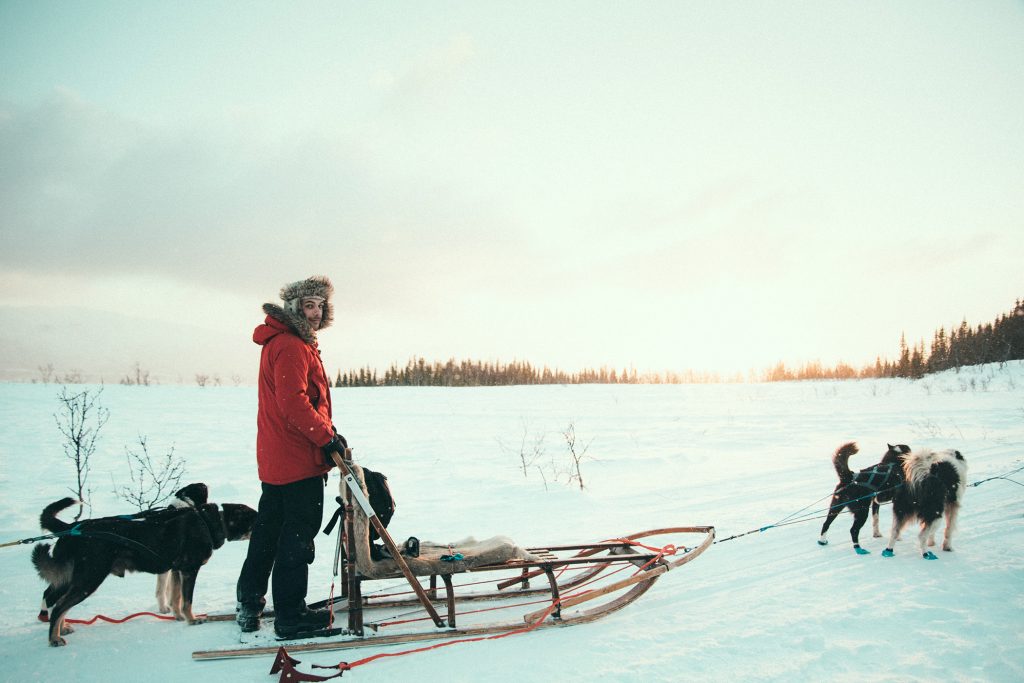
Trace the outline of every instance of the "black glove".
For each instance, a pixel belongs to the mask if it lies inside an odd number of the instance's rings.
[[[348,448],[346,439],[335,430],[335,434],[331,441],[322,448],[326,463],[331,467],[336,466],[331,454],[336,452],[344,459],[346,449]]]

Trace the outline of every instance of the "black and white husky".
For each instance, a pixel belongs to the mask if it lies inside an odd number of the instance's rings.
[[[946,521],[942,546],[944,551],[952,551],[952,538],[967,483],[967,464],[963,455],[957,450],[949,449],[937,451],[923,449],[906,455],[903,459],[903,471],[905,485],[896,490],[893,499],[893,524],[888,546],[882,553],[884,557],[892,557],[894,544],[903,528],[916,517],[920,522],[920,532],[918,536],[919,549],[925,559],[934,560],[938,557],[927,548],[935,545],[935,537],[939,521],[945,516]]]

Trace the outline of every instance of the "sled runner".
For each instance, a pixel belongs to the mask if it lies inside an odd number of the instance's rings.
[[[334,629],[287,642],[289,651],[333,650],[476,637],[595,621],[628,605],[645,593],[662,575],[695,559],[714,542],[713,526],[668,527],[633,533],[596,542],[521,548],[503,536],[476,542],[472,539],[444,545],[421,543],[415,556],[405,555],[386,531],[367,500],[361,467],[336,457],[345,483],[342,582],[342,596],[320,604],[334,608]],[[241,646],[193,652],[194,660],[233,658],[276,653],[282,642],[269,635],[274,630],[266,625]],[[373,559],[370,550],[370,528],[375,529],[391,557]],[[208,620],[232,619],[233,615],[211,615]],[[371,592],[363,588],[381,586]]]

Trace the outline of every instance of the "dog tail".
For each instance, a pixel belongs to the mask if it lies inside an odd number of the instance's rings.
[[[40,526],[44,529],[53,533],[68,531],[73,526],[55,517],[57,513],[79,502],[75,498],[67,497],[45,507],[40,516]]]
[[[31,557],[33,563],[40,577],[54,586],[60,587],[69,584],[73,568],[73,563],[60,561],[51,556],[49,544],[38,544],[34,547]]]
[[[849,442],[839,447],[834,454],[832,460],[841,484],[849,484],[853,478],[853,474],[848,465],[848,461],[850,457],[858,452],[859,450],[855,442]]]

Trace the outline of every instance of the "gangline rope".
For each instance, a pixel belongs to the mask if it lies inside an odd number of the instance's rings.
[[[838,506],[831,506],[803,514],[808,509],[826,498],[831,498],[831,493],[796,511],[774,523],[756,528],[724,538],[715,540],[715,545],[772,529],[824,518],[826,513]],[[90,625],[100,621],[116,624],[120,624],[139,617],[148,616],[163,620],[173,620],[175,617],[148,612],[138,612],[122,618],[114,618],[99,614],[89,619],[65,619],[70,623],[78,625]],[[1013,470],[968,484],[971,488],[996,480],[1004,480],[1024,487],[1024,485],[1008,477],[1024,470],[1024,465]],[[24,539],[0,545],[2,547],[33,542],[68,534],[70,531],[28,539]],[[878,491],[855,500],[874,497]],[[477,585],[480,581],[460,585]],[[483,641],[489,638],[478,638]],[[533,630],[531,627],[523,630]],[[200,617],[207,615],[196,615]]]

